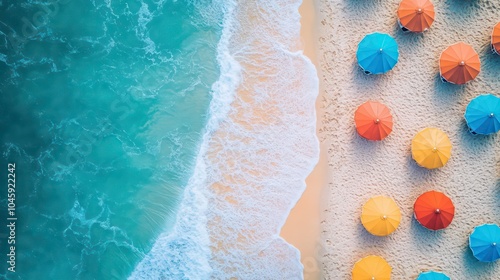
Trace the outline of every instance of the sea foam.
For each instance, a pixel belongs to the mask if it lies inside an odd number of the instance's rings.
[[[300,50],[300,16],[298,11],[301,1],[214,1],[212,5],[220,5],[224,11],[223,30],[218,46],[218,60],[220,68],[220,77],[212,87],[212,99],[209,111],[209,118],[196,162],[194,172],[186,188],[174,229],[159,236],[152,249],[137,266],[129,279],[228,279],[232,277],[240,279],[303,279],[299,251],[279,237],[279,232],[291,209],[300,197],[305,188],[305,179],[318,160],[319,147],[315,132],[315,102],[318,92],[318,80],[314,66]]]

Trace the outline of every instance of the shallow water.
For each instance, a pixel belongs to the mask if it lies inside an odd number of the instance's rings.
[[[130,279],[302,279],[302,267],[298,250],[279,237],[279,232],[291,209],[305,189],[305,178],[311,171],[318,159],[318,143],[315,133],[316,120],[314,103],[318,92],[318,80],[314,66],[302,53],[300,45],[300,17],[298,10],[301,1],[226,1],[213,1],[213,7],[220,7],[224,14],[222,34],[219,42],[217,59],[220,66],[220,76],[213,86],[213,97],[210,107],[210,114],[193,175],[188,182],[173,231],[161,234],[150,253],[142,260],[132,274]]]

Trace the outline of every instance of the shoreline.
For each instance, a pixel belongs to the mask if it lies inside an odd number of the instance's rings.
[[[291,211],[287,219],[280,232],[280,236],[300,251],[301,261],[304,267],[303,274],[305,280],[309,280],[322,279],[322,269],[319,254],[322,248],[320,224],[322,219],[321,214],[322,196],[326,194],[327,174],[327,156],[324,148],[320,140],[320,153],[318,162],[306,179],[306,188],[301,197]],[[318,36],[317,8],[315,0],[303,0],[299,10],[301,17],[301,43],[303,47],[303,52],[311,61],[315,66],[318,77],[321,77],[321,69],[319,66],[317,54],[319,48],[317,40]],[[319,142],[319,130],[323,113],[322,103],[323,93],[323,87],[319,78],[319,92],[315,103],[316,117],[316,133]]]

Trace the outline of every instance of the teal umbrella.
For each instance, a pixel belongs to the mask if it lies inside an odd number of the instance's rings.
[[[490,134],[498,132],[500,129],[500,98],[491,94],[484,94],[478,96],[472,100],[471,100],[466,109],[465,115],[465,119],[469,128],[470,132],[474,134]]]
[[[479,261],[484,262],[491,262],[495,261],[500,258],[500,227],[495,224],[485,224],[475,227],[469,238],[469,245],[474,255]]]
[[[426,272],[422,272],[418,277],[416,280],[450,280],[450,279],[446,274],[438,272],[430,271]]]
[[[396,64],[399,56],[398,45],[394,39],[388,34],[376,32],[366,35],[359,44],[356,55],[357,57],[358,63],[367,74],[382,74],[387,72],[393,68]]]

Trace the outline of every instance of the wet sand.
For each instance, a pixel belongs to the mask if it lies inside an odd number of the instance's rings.
[[[280,234],[285,240],[301,251],[301,261],[304,267],[304,280],[322,279],[319,257],[322,246],[320,236],[321,206],[321,197],[324,196],[325,188],[328,180],[327,171],[327,156],[323,147],[320,141],[320,160],[306,180],[307,187],[300,199],[292,210]],[[299,10],[301,14],[301,35],[304,53],[316,66],[318,73],[320,72],[317,62],[318,40],[318,33],[315,0],[304,0]],[[319,123],[323,114],[322,101],[322,86],[320,82],[320,90],[316,104],[316,111],[318,122],[317,129],[321,127]]]

